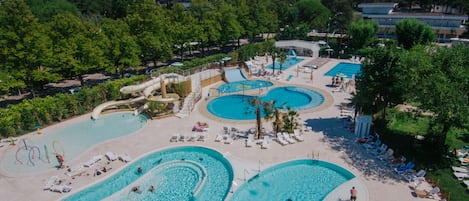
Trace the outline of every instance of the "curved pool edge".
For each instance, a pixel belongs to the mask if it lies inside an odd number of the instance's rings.
[[[359,178],[356,177],[342,184],[337,187],[326,196],[323,200],[324,201],[350,200],[350,188],[355,187],[358,193],[359,200],[364,201],[369,201],[369,194],[368,190],[364,184]]]
[[[84,122],[90,120],[90,113],[85,113],[85,114],[74,117],[52,125],[50,125],[42,129],[42,135],[47,135],[47,131],[61,129],[68,126]],[[148,125],[149,121],[148,117],[145,116],[146,120],[145,124],[140,128],[129,134],[108,139],[105,140],[91,146],[86,149],[80,154],[74,157],[70,160],[66,161],[65,165],[72,164],[76,163],[76,159],[77,160],[84,155],[89,151],[102,144],[107,143],[110,141],[117,140],[136,134],[144,129]],[[19,173],[11,172],[6,170],[0,165],[0,175],[17,178],[24,177],[38,176],[49,173],[55,172],[60,169],[51,168],[35,172],[25,172]],[[18,144],[15,146],[10,146],[6,148],[2,148],[0,156],[0,163],[4,160],[6,155],[10,152],[18,149],[19,145]],[[29,133],[21,136],[16,137],[17,141],[21,143],[22,139],[27,139],[33,135],[37,135],[35,130]],[[127,111],[119,111],[117,112],[107,113],[102,116],[108,115],[124,113],[133,114],[133,112]],[[51,159],[52,162],[56,159]]]
[[[314,112],[318,112],[326,109],[333,105],[335,100],[334,99],[330,92],[320,88],[308,85],[302,84],[295,84],[279,82],[280,81],[268,80],[275,84],[269,88],[269,90],[280,87],[285,87],[290,86],[301,87],[316,91],[317,92],[322,95],[324,99],[322,104],[314,108],[306,109],[296,111],[300,114],[310,113]],[[213,98],[217,97],[212,97],[202,99],[197,103],[195,107],[198,112],[203,116],[212,120],[222,123],[227,124],[225,123],[232,124],[244,124],[251,123],[255,121],[255,119],[249,120],[241,120],[227,119],[216,116],[210,113],[207,109],[207,105]],[[250,95],[257,96],[257,90],[255,89],[250,93],[245,91],[245,95]],[[215,84],[215,86],[219,86],[224,83],[222,82]],[[264,95],[268,92],[264,91],[261,95]],[[237,94],[236,92],[232,94]]]
[[[102,176],[104,176],[78,188],[73,188],[73,193],[65,194],[61,196],[56,200],[62,201],[75,194],[92,186],[100,183],[113,176],[128,167],[132,165],[133,163],[154,153],[163,151],[171,149],[185,148],[189,148],[194,147],[208,149],[217,153],[227,161],[230,169],[231,167],[231,181],[227,190],[224,201],[228,197],[231,192],[232,187],[235,176],[235,171],[230,158],[226,156],[226,152],[222,152],[222,151],[216,148],[208,146],[202,145],[169,145],[171,146],[166,146],[155,149],[142,154],[132,159],[132,161],[124,164],[114,170],[111,174],[106,174]]]

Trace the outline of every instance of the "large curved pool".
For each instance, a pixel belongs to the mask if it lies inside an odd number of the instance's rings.
[[[314,108],[320,106],[324,101],[324,96],[318,92],[310,89],[292,86],[288,86],[286,87],[280,87],[269,90],[269,92],[263,96],[233,95],[221,96],[210,101],[207,105],[207,110],[212,114],[218,117],[227,119],[238,120],[251,120],[256,118],[254,107],[249,104],[249,100],[256,98],[259,98],[263,101],[269,102],[273,100],[276,102],[274,107],[281,108],[290,108],[296,110],[301,110]]]
[[[284,201],[288,200],[295,201],[299,200],[318,201],[322,200],[332,191],[338,186],[355,177],[352,173],[341,167],[327,162],[315,160],[296,160],[283,163],[267,169],[254,176],[242,185],[236,191],[231,197],[231,201],[247,201],[270,200],[279,200]]]
[[[228,193],[233,180],[233,171],[229,162],[218,152],[214,150],[202,147],[191,146],[168,149],[152,153],[145,156],[132,163],[120,171],[108,178],[96,184],[65,198],[66,201],[113,200],[165,201],[172,200],[185,201],[200,200],[223,201]],[[143,191],[140,193],[135,193],[130,189],[134,186],[138,186]],[[143,171],[141,174],[136,171],[138,167],[142,167]],[[153,184],[154,192],[147,191]]]
[[[92,146],[111,139],[131,134],[142,128],[146,125],[147,119],[144,115],[135,115],[131,113],[113,113],[103,116],[97,120],[88,119],[56,130],[52,132],[44,132],[40,135],[32,135],[26,139],[16,142],[16,149],[12,149],[1,161],[1,168],[8,173],[19,174],[24,174],[35,173],[54,168],[59,165],[55,156],[55,152],[63,155],[66,163],[79,155]]]

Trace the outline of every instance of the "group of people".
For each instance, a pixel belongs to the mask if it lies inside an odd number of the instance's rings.
[[[140,193],[142,193],[142,191],[139,186],[134,186],[131,188],[131,192]],[[143,168],[139,166],[137,169],[137,173],[140,174],[144,173],[143,172]],[[153,185],[151,185],[148,190],[148,191],[153,192],[155,191],[155,189]]]
[[[344,77],[334,76],[332,77],[332,81],[331,85],[336,87],[341,85],[344,81]]]

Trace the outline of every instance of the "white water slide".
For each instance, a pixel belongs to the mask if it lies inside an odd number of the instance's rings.
[[[240,69],[231,69],[229,70],[225,70],[225,77],[229,83],[230,82],[245,81],[246,79],[242,73]]]
[[[102,111],[110,107],[116,107],[114,106],[124,105],[146,100],[156,101],[163,102],[171,102],[176,101],[180,98],[177,95],[167,94],[168,96],[164,98],[161,95],[157,96],[153,96],[153,92],[161,88],[161,80],[162,78],[165,85],[172,83],[178,83],[183,81],[186,79],[182,76],[177,74],[171,73],[173,74],[163,74],[158,77],[140,84],[127,86],[121,88],[120,92],[124,94],[137,93],[142,92],[143,96],[131,99],[126,100],[114,101],[109,101],[101,104],[95,107],[91,115],[91,119],[98,119]]]

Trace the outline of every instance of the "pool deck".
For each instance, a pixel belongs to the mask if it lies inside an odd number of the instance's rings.
[[[197,145],[212,148],[224,154],[231,161],[234,171],[234,184],[231,191],[235,191],[244,181],[255,175],[258,171],[289,160],[312,158],[319,159],[339,165],[352,172],[356,177],[334,190],[325,200],[329,201],[348,200],[351,186],[355,186],[358,192],[358,201],[402,201],[423,200],[413,195],[408,183],[404,181],[392,170],[370,153],[360,144],[356,143],[354,135],[344,127],[347,123],[341,117],[339,106],[350,101],[350,94],[343,92],[333,92],[333,88],[329,87],[332,78],[323,75],[342,60],[330,60],[329,62],[313,72],[314,80],[310,80],[311,73],[299,72],[297,77],[296,67],[292,67],[285,71],[279,79],[271,78],[276,84],[299,85],[316,89],[328,97],[323,106],[300,113],[301,119],[313,130],[304,134],[305,141],[290,145],[283,146],[273,141],[268,149],[262,149],[258,146],[246,148],[244,140],[236,140],[231,144],[226,144],[214,141],[215,137],[226,125],[240,129],[249,129],[255,126],[254,121],[229,121],[217,118],[207,113],[204,107],[207,101],[203,98],[196,106],[190,116],[182,119],[175,117],[170,117],[162,119],[149,120],[145,127],[133,134],[110,140],[92,147],[74,159],[65,163],[68,167],[74,167],[87,161],[93,156],[111,151],[117,154],[127,153],[135,160],[146,153],[171,147],[180,146]],[[51,176],[56,175],[73,188],[72,193],[91,184],[96,183],[127,165],[120,161],[113,161],[108,164],[104,163],[99,164],[113,169],[99,176],[92,176],[97,166],[85,169],[80,176],[76,176],[74,180],[65,174],[65,170],[51,170],[31,175],[10,175],[0,170],[0,196],[11,201],[18,200],[56,200],[68,195],[41,190]],[[207,122],[210,126],[207,139],[203,142],[170,142],[170,137],[175,134],[191,135],[192,126],[198,121]],[[86,114],[65,122],[42,129],[44,135],[51,131],[65,127],[77,121],[90,118],[90,114]],[[15,151],[17,147],[9,146],[0,148],[0,158],[8,151]],[[208,89],[218,84],[203,88],[203,97],[207,97]],[[305,58],[299,65],[309,63],[313,58]],[[267,130],[271,130],[271,123],[262,123]],[[430,190],[430,186],[423,184],[418,188]],[[286,80],[289,75],[295,76],[289,81]],[[19,138],[27,138],[30,134]],[[230,200],[230,192],[226,200]]]

